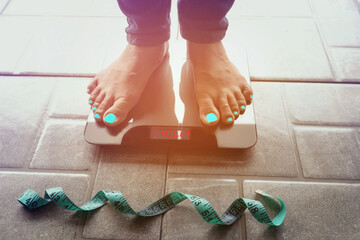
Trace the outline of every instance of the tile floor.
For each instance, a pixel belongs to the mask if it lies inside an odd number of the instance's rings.
[[[90,77],[112,61],[126,45],[125,34],[126,20],[114,0],[0,0],[0,103],[0,190],[0,239],[249,239],[360,239],[360,13],[360,2],[355,0],[273,0],[237,0],[228,15],[230,26],[225,40],[228,45],[241,43],[246,47],[250,74],[254,91],[254,104],[258,135],[258,143],[251,149],[226,151],[220,150],[182,150],[169,147],[122,147],[89,145],[83,138],[83,132],[89,110],[87,103],[86,87]],[[269,227],[256,222],[247,211],[233,226],[221,227],[205,223],[188,201],[161,216],[145,219],[119,214],[109,204],[84,218],[78,219],[71,213],[52,204],[32,213],[26,210],[15,200],[29,187],[43,195],[44,189],[61,186],[73,201],[81,205],[102,189],[122,191],[134,209],[141,209],[171,191],[180,191],[205,197],[220,214],[238,197],[256,198],[254,191],[259,189],[284,199],[289,213],[281,227]],[[178,33],[176,5],[173,0],[171,43],[181,50],[184,41]],[[178,52],[178,58],[185,56],[183,52]]]

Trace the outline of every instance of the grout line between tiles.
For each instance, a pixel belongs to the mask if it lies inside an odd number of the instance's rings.
[[[330,69],[335,79],[335,81],[340,82],[341,82],[340,78],[337,71],[335,62],[331,54],[331,49],[329,45],[326,40],[326,38],[322,31],[321,25],[315,9],[312,4],[312,0],[307,0],[308,2],[312,13],[313,19],[314,22],[318,33],[324,50],[327,57]]]
[[[13,72],[17,73],[17,68],[22,59],[26,52],[29,46],[33,40],[37,35],[41,33],[46,25],[46,22],[43,17],[37,17],[39,18],[39,22],[38,26],[35,27],[34,30],[30,35],[31,35],[28,40],[26,44],[13,67]]]
[[[85,174],[89,175],[91,174],[93,170],[77,170],[57,169],[43,169],[29,168],[23,167],[25,168],[7,167],[0,167],[0,172],[9,173],[20,173],[47,174],[47,173],[52,174],[57,174],[74,175]]]
[[[50,119],[63,120],[67,120],[82,121],[87,120],[88,116],[61,116],[53,115],[48,118]]]
[[[9,4],[11,0],[6,0],[8,1],[4,4],[2,5],[4,6],[0,6],[2,9],[0,9],[0,14],[1,16]]]
[[[231,25],[231,20],[242,20],[246,19],[253,20],[263,20],[280,19],[311,19],[312,17],[311,15],[307,16],[274,16],[252,15],[247,15],[249,16],[244,15],[242,16],[231,16],[227,17]]]
[[[241,231],[240,235],[240,239],[246,240],[247,238],[247,233],[246,218],[245,211],[238,221],[240,225],[240,231]]]
[[[273,79],[271,78],[267,79],[263,78],[251,77],[251,81],[258,82],[279,83],[277,82],[284,83],[307,83],[332,84],[355,84],[354,82],[348,81],[341,82],[327,79],[321,80],[322,79],[317,80],[311,79],[283,79],[279,78]]]
[[[331,45],[331,48],[341,48],[356,49],[360,49],[360,46],[347,46],[335,45]]]
[[[360,1],[354,0],[353,1],[354,3],[356,8],[357,8],[359,15],[360,13]]]
[[[326,183],[341,183],[358,184],[360,183],[360,179],[351,179],[329,178],[303,178],[303,179],[298,177],[274,176],[247,175],[241,175],[219,174],[215,174],[193,173],[169,173],[169,178],[196,178],[203,179],[205,178],[221,180],[231,179],[238,180],[248,180],[271,181],[293,182],[297,182]]]
[[[11,13],[9,14],[4,14],[1,16],[8,17],[41,17],[60,18],[114,18],[114,19],[118,18],[122,19],[126,19],[126,16],[122,15],[94,15],[80,14],[76,15],[68,14],[70,15],[62,14],[48,14],[44,13],[44,14],[39,13],[29,14],[15,13]],[[12,0],[8,1],[10,2]]]
[[[352,79],[355,81],[351,81],[347,79],[346,81],[335,81],[307,79],[292,79],[294,80],[287,79],[283,79],[279,78],[275,79],[265,79],[250,77],[252,82],[276,83],[280,82],[281,83],[306,83],[331,84],[340,84],[344,85],[351,84],[349,85],[359,84],[360,80],[358,79]],[[58,74],[54,73],[15,73],[1,73],[0,71],[0,77],[27,77],[60,78],[83,78],[85,79],[92,78],[96,75],[94,74],[77,74],[71,73],[67,74],[61,73]],[[336,47],[339,48],[345,48],[343,47]],[[350,48],[356,48],[354,47],[347,47]]]
[[[39,77],[50,78],[48,77],[54,78],[58,77],[59,78],[91,78],[95,76],[95,74],[83,74],[65,73],[58,74],[56,73],[1,73],[0,71],[0,76],[3,77]]]
[[[331,127],[332,128],[347,128],[352,129],[357,127],[360,126],[360,123],[340,124],[342,123],[337,124],[331,123],[323,123],[319,124],[311,123],[300,123],[302,124],[293,123],[293,127],[298,126],[312,127],[323,128],[321,127],[327,128]]]
[[[357,134],[355,134],[356,136],[357,142],[360,146],[360,128],[354,128],[355,131],[357,131]]]
[[[26,78],[24,77],[33,78],[53,78],[70,79],[82,79],[82,78],[87,80],[92,77],[88,76],[74,75],[45,75],[41,74],[37,75],[21,74],[14,74],[0,73],[0,77],[17,78]]]
[[[51,92],[49,95],[47,103],[44,107],[45,107],[42,118],[38,127],[36,131],[36,133],[30,149],[28,154],[29,154],[27,158],[26,159],[26,165],[28,169],[30,169],[30,165],[33,160],[36,151],[38,147],[38,145],[43,133],[43,131],[49,118],[50,112],[50,108],[53,103],[54,99],[54,93],[55,93],[58,82],[56,79],[53,84],[53,87]]]
[[[97,150],[96,156],[95,159],[90,176],[90,179],[88,183],[88,187],[84,197],[84,204],[87,200],[88,201],[93,197],[92,194],[94,187],[95,182],[97,175],[98,170],[103,149],[100,145]],[[86,223],[87,217],[83,217],[78,222],[75,234],[75,239],[78,240],[83,239],[82,236],[84,228]]]
[[[167,186],[168,174],[168,170],[169,154],[169,147],[167,147],[166,158],[165,174],[164,179],[164,184],[163,195],[164,197],[167,191]],[[163,227],[164,217],[165,213],[163,214],[161,214],[160,229],[159,239],[162,239],[163,235],[162,237],[163,231]]]
[[[245,214],[243,214],[237,222],[238,225],[239,223],[239,231],[240,231],[239,235],[241,240],[245,240],[247,239],[246,232],[246,227]],[[238,184],[238,197],[244,196],[243,187],[243,180],[236,179],[236,181]]]
[[[301,163],[299,151],[297,145],[296,138],[294,130],[294,126],[292,124],[291,117],[289,112],[289,108],[288,104],[286,100],[285,85],[283,84],[281,84],[281,90],[280,88],[284,112],[285,112],[285,121],[286,119],[287,129],[289,134],[292,142],[293,152],[295,154],[295,158],[297,169],[298,176],[300,179],[304,179],[303,171]]]

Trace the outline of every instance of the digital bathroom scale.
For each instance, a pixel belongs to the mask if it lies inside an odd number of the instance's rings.
[[[244,114],[239,116],[235,121],[233,125],[225,125],[220,122],[217,126],[209,127],[203,125],[200,119],[198,108],[194,93],[192,64],[186,58],[184,52],[186,53],[186,45],[176,41],[171,43],[169,51],[171,58],[165,58],[161,65],[157,68],[151,76],[143,92],[139,101],[129,114],[127,120],[118,126],[114,127],[108,127],[104,123],[95,121],[92,110],[90,110],[84,133],[84,138],[88,143],[100,145],[124,145],[161,144],[194,147],[199,145],[204,146],[223,148],[248,148],[254,146],[257,140],[257,136],[253,104],[247,106]],[[227,53],[230,59],[236,66],[250,84],[245,48],[237,47],[238,44],[232,44],[230,49]],[[176,56],[176,52],[181,53],[184,57]],[[174,48],[170,48],[172,44]]]

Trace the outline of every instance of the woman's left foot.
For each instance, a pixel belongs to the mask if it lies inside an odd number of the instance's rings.
[[[208,126],[213,126],[219,123],[220,119],[225,124],[232,124],[237,117],[245,112],[247,105],[251,104],[253,96],[253,92],[250,86],[234,65],[228,58],[223,45],[221,41],[215,43],[205,44],[201,44],[187,41],[188,51],[188,56],[193,66],[195,79],[194,84],[195,95],[199,108],[200,118],[203,123]]]

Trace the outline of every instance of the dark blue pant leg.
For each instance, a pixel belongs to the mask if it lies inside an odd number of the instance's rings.
[[[169,40],[170,36],[170,18],[171,0],[117,0],[119,6],[123,13],[127,16],[127,20],[129,25],[125,30],[127,34],[127,41],[131,44],[141,46],[152,46],[157,45]]]
[[[183,38],[192,42],[203,43],[211,43],[219,41],[223,39],[225,35],[226,31],[228,27],[228,21],[225,16],[232,6],[235,0],[178,0],[178,12],[180,27],[181,34]]]

